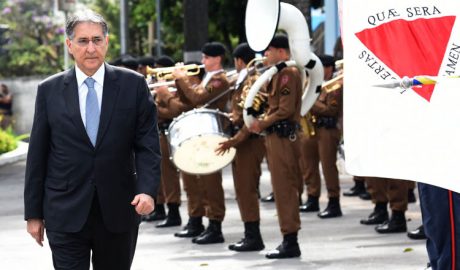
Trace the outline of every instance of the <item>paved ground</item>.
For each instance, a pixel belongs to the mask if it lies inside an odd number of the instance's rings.
[[[132,269],[135,270],[160,269],[317,269],[339,270],[346,269],[376,269],[421,270],[425,268],[427,258],[424,241],[416,241],[408,239],[405,234],[381,235],[375,233],[373,227],[360,225],[358,220],[368,215],[372,208],[371,203],[355,198],[341,197],[344,217],[328,220],[321,220],[314,214],[301,214],[302,230],[298,233],[303,257],[298,259],[278,260],[268,260],[263,257],[266,251],[245,253],[236,253],[228,250],[227,245],[241,238],[243,230],[234,196],[233,184],[228,168],[224,172],[224,183],[226,194],[227,215],[222,228],[227,243],[204,246],[198,246],[187,240],[175,238],[171,235],[179,228],[156,229],[151,222],[141,224],[137,250]],[[44,248],[39,247],[26,232],[23,217],[23,200],[22,196],[25,162],[20,162],[0,167],[0,269],[33,270],[47,270],[52,268],[50,252],[46,242]],[[275,248],[281,240],[274,204],[262,204],[262,233],[267,249]],[[409,229],[417,228],[421,221],[418,204],[411,204],[406,214]],[[261,194],[266,194],[270,191],[269,174],[265,168],[261,181]],[[341,175],[342,190],[346,190],[352,185],[351,176]],[[326,206],[327,200],[324,193],[321,199],[322,208]],[[186,217],[186,207],[181,207],[182,218]]]

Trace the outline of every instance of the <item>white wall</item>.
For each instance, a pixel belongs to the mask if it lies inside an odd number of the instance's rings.
[[[40,81],[41,81],[46,77],[19,77],[12,79],[4,79],[0,80],[0,83],[6,84],[10,91],[13,95],[13,108],[14,122],[13,127],[16,134],[30,133],[32,126],[35,104],[36,93],[37,87]]]

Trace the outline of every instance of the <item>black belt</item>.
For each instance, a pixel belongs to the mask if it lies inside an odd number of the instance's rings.
[[[295,141],[296,132],[300,130],[301,128],[300,124],[294,121],[282,120],[276,122],[272,125],[267,128],[266,131],[269,134],[276,132],[279,137],[284,138],[294,138]]]
[[[316,118],[315,127],[317,128],[321,128],[323,127],[327,129],[332,129],[337,127],[337,118],[333,117],[321,116],[317,116]]]

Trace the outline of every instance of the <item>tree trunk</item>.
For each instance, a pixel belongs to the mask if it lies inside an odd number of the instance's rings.
[[[195,61],[201,61],[201,48],[208,40],[208,0],[183,0],[184,8],[184,33],[185,37],[184,52],[184,62]]]

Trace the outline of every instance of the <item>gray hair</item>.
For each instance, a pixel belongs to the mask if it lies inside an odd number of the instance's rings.
[[[91,10],[87,10],[83,11],[80,11],[69,17],[66,23],[66,34],[69,39],[73,39],[74,37],[74,30],[76,26],[80,23],[87,22],[98,24],[102,27],[103,32],[104,36],[108,36],[108,27],[106,22],[103,17],[99,14]]]

